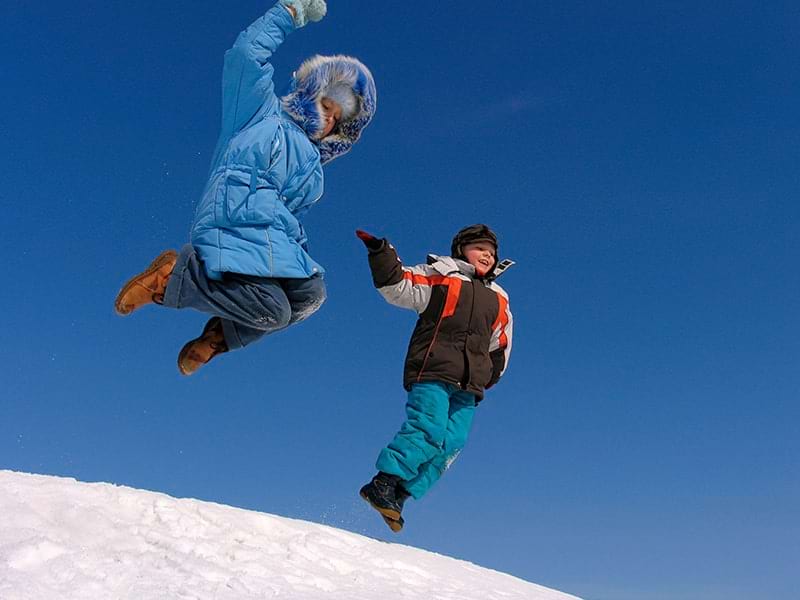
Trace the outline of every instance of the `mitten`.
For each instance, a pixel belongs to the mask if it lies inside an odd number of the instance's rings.
[[[318,22],[325,16],[327,9],[326,0],[280,0],[280,4],[286,7],[292,6],[294,13],[294,20],[296,27],[300,28],[306,25],[309,21]]]
[[[376,251],[382,248],[384,243],[384,239],[380,239],[362,230],[356,230],[356,234],[370,251]]]

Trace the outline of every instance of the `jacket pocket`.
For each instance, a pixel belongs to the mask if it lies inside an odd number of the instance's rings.
[[[229,170],[226,180],[226,215],[230,223],[236,225],[270,225],[275,223],[277,216],[279,197],[277,190],[264,178],[258,177],[256,169],[247,172],[241,169]]]
[[[476,387],[483,388],[490,382],[493,371],[493,365],[488,353],[488,344],[485,344],[485,340],[474,336],[467,339],[465,354],[469,376],[469,383]]]

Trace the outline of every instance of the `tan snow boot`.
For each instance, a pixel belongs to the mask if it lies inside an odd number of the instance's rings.
[[[207,323],[200,337],[194,339],[183,346],[178,357],[178,368],[182,375],[191,375],[217,355],[228,351],[228,347],[225,341],[221,318],[213,317]]]
[[[155,259],[146,270],[130,279],[122,288],[115,301],[115,308],[118,314],[123,316],[128,315],[139,308],[150,303],[162,304],[168,281],[177,260],[177,252],[173,250],[166,250]]]

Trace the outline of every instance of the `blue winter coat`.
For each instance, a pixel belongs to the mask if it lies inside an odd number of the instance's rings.
[[[218,280],[225,271],[272,278],[306,278],[323,272],[322,267],[311,258],[304,248],[306,239],[299,217],[321,198],[323,191],[323,176],[319,149],[282,109],[273,84],[273,68],[268,60],[287,35],[295,29],[294,21],[284,6],[276,5],[239,35],[232,48],[226,53],[223,74],[222,130],[212,162],[209,179],[197,208],[190,238],[202,259],[209,277]]]

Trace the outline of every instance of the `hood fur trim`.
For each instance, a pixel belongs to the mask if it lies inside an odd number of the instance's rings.
[[[363,129],[367,126],[373,117],[376,109],[376,90],[374,80],[368,68],[356,58],[342,55],[327,56],[317,55],[304,61],[294,74],[289,93],[281,98],[283,109],[306,133],[318,146],[320,150],[322,165],[348,152],[359,138]],[[346,84],[354,93],[357,105],[354,116],[338,124],[333,133],[320,140],[316,139],[324,127],[321,117],[320,102],[327,88],[335,88]]]

